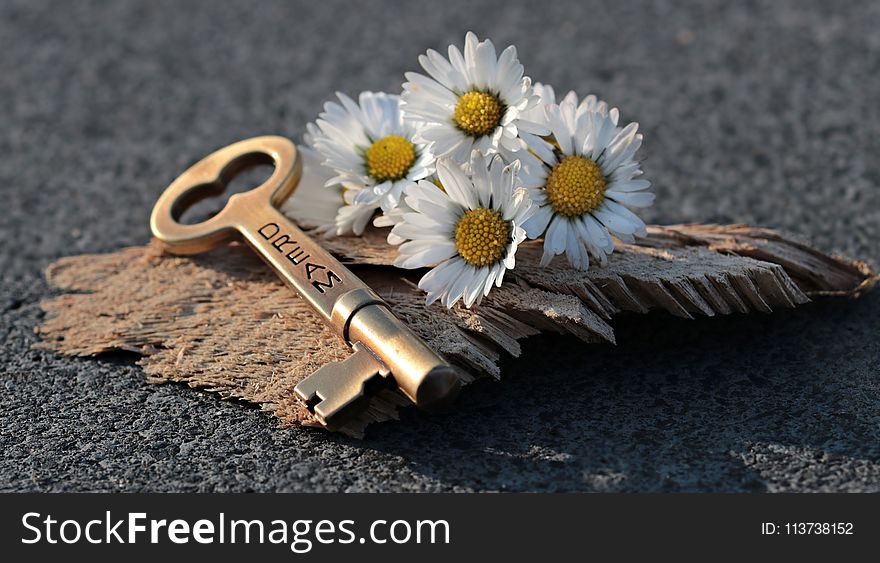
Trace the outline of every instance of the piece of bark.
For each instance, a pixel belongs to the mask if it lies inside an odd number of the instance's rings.
[[[526,243],[517,255],[517,266],[480,306],[470,310],[460,307],[424,306],[424,295],[416,286],[420,273],[391,268],[397,250],[384,242],[385,232],[371,231],[364,237],[340,237],[322,243],[339,257],[391,304],[393,310],[435,349],[474,376],[500,377],[498,362],[501,353],[520,355],[520,339],[544,331],[568,332],[588,342],[615,342],[610,319],[621,311],[641,313],[659,309],[681,317],[770,310],[797,306],[815,295],[858,295],[878,280],[867,264],[831,257],[773,231],[737,225],[678,225],[649,228],[648,236],[635,245],[620,244],[604,269],[596,267],[585,273],[571,270],[560,257],[548,268],[540,268],[541,243]],[[275,414],[285,424],[318,424],[293,394],[294,385],[326,362],[343,359],[351,352],[246,246],[234,243],[202,255],[185,258],[163,254],[158,245],[130,248],[109,254],[69,257],[52,264],[46,273],[51,284],[67,292],[42,302],[49,318],[37,329],[43,338],[41,346],[71,355],[90,356],[114,350],[139,352],[149,383],[180,382],[234,399],[256,403]],[[366,411],[342,430],[350,435],[360,436],[368,423],[396,418],[398,408],[409,403],[399,393],[385,390],[372,399]]]

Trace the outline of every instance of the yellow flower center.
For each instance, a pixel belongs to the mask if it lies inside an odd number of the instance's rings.
[[[492,265],[503,259],[511,234],[510,222],[504,220],[499,212],[492,209],[478,208],[466,212],[458,221],[455,228],[455,244],[459,255],[468,263],[478,268]]]
[[[460,96],[454,110],[453,119],[458,128],[467,134],[476,137],[487,135],[500,125],[505,108],[497,96],[485,92],[475,91],[470,91]]]
[[[603,201],[607,183],[606,179],[599,165],[591,159],[580,156],[566,156],[563,160],[553,167],[549,174],[545,188],[549,202],[556,213],[566,217],[576,217],[595,210]]]
[[[380,182],[398,180],[404,178],[416,159],[416,152],[413,143],[403,137],[396,135],[390,135],[375,141],[365,153],[368,175]]]

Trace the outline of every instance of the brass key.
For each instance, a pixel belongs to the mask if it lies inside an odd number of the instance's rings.
[[[345,361],[327,364],[299,383],[294,390],[321,423],[333,428],[340,426],[363,400],[367,383],[375,378],[391,376],[398,387],[415,405],[428,408],[442,405],[454,397],[460,383],[455,369],[442,359],[390,311],[386,303],[363,282],[307,236],[276,209],[294,192],[302,172],[302,164],[294,144],[285,137],[263,136],[242,141],[216,151],[189,168],[168,187],[155,205],[151,217],[152,234],[170,251],[179,254],[196,254],[207,250],[238,232],[267,264],[292,288],[355,350]],[[254,190],[231,195],[223,210],[200,224],[183,224],[178,222],[184,210],[200,199],[221,194],[230,180],[245,169],[262,164],[274,165],[274,171],[268,180]]]

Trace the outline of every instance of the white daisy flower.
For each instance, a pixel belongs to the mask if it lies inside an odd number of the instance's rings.
[[[419,57],[419,62],[429,76],[413,72],[407,73],[402,100],[406,119],[418,120],[422,124],[415,139],[430,144],[431,151],[438,157],[445,156],[460,164],[465,164],[474,149],[487,156],[499,152],[500,146],[514,152],[522,147],[517,139],[522,126],[531,132],[541,134],[543,130],[540,126],[519,125],[519,115],[539,102],[533,94],[530,79],[523,76],[524,69],[518,60],[515,47],[509,46],[498,57],[490,39],[480,42],[473,32],[466,34],[464,54],[455,46],[448,46],[448,59],[432,49]]]
[[[524,226],[532,239],[544,235],[544,251],[541,263],[546,267],[554,256],[564,252],[572,266],[586,271],[592,256],[604,265],[614,248],[612,235],[625,242],[634,242],[634,236],[645,234],[645,223],[625,206],[637,208],[651,206],[655,195],[645,191],[651,183],[639,177],[643,174],[634,155],[643,141],[636,122],[621,128],[617,126],[618,112],[597,101],[586,99],[577,105],[571,100],[546,107],[546,119],[552,133],[548,142],[535,136],[526,137],[530,152],[522,153],[523,162],[522,182],[531,190],[532,200],[539,208]]]
[[[466,308],[480,302],[489,292],[493,285],[500,286],[506,270],[514,268],[516,248],[527,236],[521,224],[533,213],[527,191],[520,184],[518,178],[519,162],[506,166],[498,155],[488,164],[482,155],[474,152],[471,163],[472,174],[470,178],[456,163],[444,159],[437,162],[437,174],[442,188],[432,182],[424,180],[408,186],[404,200],[410,211],[403,213],[402,220],[393,227],[392,233],[403,241],[395,266],[411,269],[437,265],[421,278],[418,286],[427,292],[426,304],[430,304],[439,299],[447,308],[462,300]]]
[[[424,178],[433,173],[433,156],[424,146],[412,142],[417,127],[415,123],[403,120],[398,96],[382,93],[362,92],[357,103],[343,93],[336,93],[341,103],[327,102],[316,123],[308,126],[308,141],[324,158],[324,165],[334,170],[336,175],[326,181],[329,187],[340,185],[346,189],[345,202],[353,207],[347,207],[337,223],[338,234],[349,232],[360,234],[375,209],[389,210],[397,205],[403,187],[406,183]]]

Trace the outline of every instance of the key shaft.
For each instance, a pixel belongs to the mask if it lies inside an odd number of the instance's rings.
[[[229,202],[237,228],[266,263],[292,288],[350,345],[358,344],[381,362],[380,370],[391,374],[401,391],[418,406],[429,408],[445,401],[458,385],[458,378],[453,369],[392,313],[385,302],[362,281],[276,209],[260,202],[252,193],[233,195]],[[305,401],[315,400],[302,389],[296,390]],[[325,412],[325,418],[332,418],[337,411]]]
[[[344,322],[339,311],[334,318],[334,308],[347,293],[358,290],[357,299],[342,301],[354,312],[359,308],[371,303],[384,304],[383,300],[364,283],[276,209],[267,205],[252,193],[241,193],[231,197],[228,204],[234,227],[286,284],[297,292],[339,335],[344,337]]]

